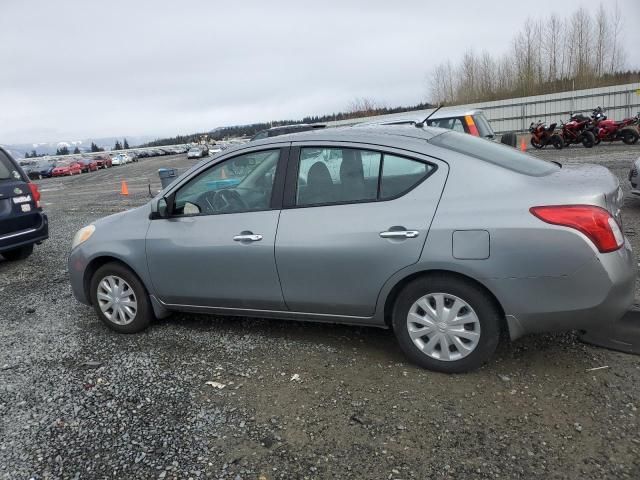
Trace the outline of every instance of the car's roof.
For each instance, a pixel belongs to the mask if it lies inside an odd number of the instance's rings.
[[[364,143],[401,148],[409,142],[425,142],[436,136],[451,131],[445,129],[430,127],[419,128],[413,125],[399,125],[395,126],[381,125],[371,125],[364,127],[341,127],[309,130],[261,139],[231,147],[225,150],[225,155],[231,152],[239,151],[250,147],[291,142],[343,142]]]

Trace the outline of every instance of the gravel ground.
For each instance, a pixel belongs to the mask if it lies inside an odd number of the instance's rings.
[[[50,217],[51,236],[28,260],[17,263],[0,262],[0,479],[43,478],[209,478],[242,479],[352,478],[356,479],[529,478],[640,478],[640,433],[637,410],[640,405],[640,358],[580,344],[574,333],[532,336],[500,345],[492,361],[475,373],[449,376],[422,370],[406,362],[390,332],[377,329],[179,314],[157,323],[141,335],[116,335],[102,326],[90,308],[81,305],[72,298],[65,262],[74,231],[97,218],[145,202],[150,180],[153,192],[159,187],[155,170],[162,166],[188,167],[192,162],[181,156],[154,159],[78,177],[40,181],[46,210]],[[577,148],[533,153],[564,162],[597,162],[610,168],[627,188],[626,177],[631,160],[640,154],[640,146],[607,145],[588,150]],[[640,200],[628,199],[624,209],[626,233],[639,251]],[[118,192],[121,180],[127,179],[131,196],[122,198]]]

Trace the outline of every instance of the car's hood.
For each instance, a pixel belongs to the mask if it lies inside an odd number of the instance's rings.
[[[148,202],[147,204],[128,210],[110,215],[99,219],[92,223],[97,227],[105,227],[129,218],[130,217],[136,217],[143,216],[148,218],[150,211],[150,205]]]

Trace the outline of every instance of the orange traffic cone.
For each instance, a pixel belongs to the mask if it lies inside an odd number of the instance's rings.
[[[126,181],[123,180],[121,186],[121,195],[128,196],[129,194],[128,187]]]
[[[227,168],[223,166],[223,168],[221,170],[221,179],[227,179],[226,169]]]
[[[520,150],[523,152],[527,151],[526,150],[526,146],[525,139],[523,138],[521,138]]]

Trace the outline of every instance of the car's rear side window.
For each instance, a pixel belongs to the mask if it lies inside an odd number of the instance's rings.
[[[429,143],[447,149],[477,158],[523,174],[534,176],[542,176],[554,172],[560,167],[554,164],[523,153],[515,148],[486,139],[454,132],[447,132],[429,139]]]
[[[11,160],[7,156],[4,152],[0,150],[0,181],[12,180],[21,179],[21,176],[17,169]]]
[[[405,194],[432,173],[436,169],[434,165],[415,160],[370,150],[333,147],[305,147],[300,150],[296,200],[296,205],[301,206],[323,205],[388,200]]]

